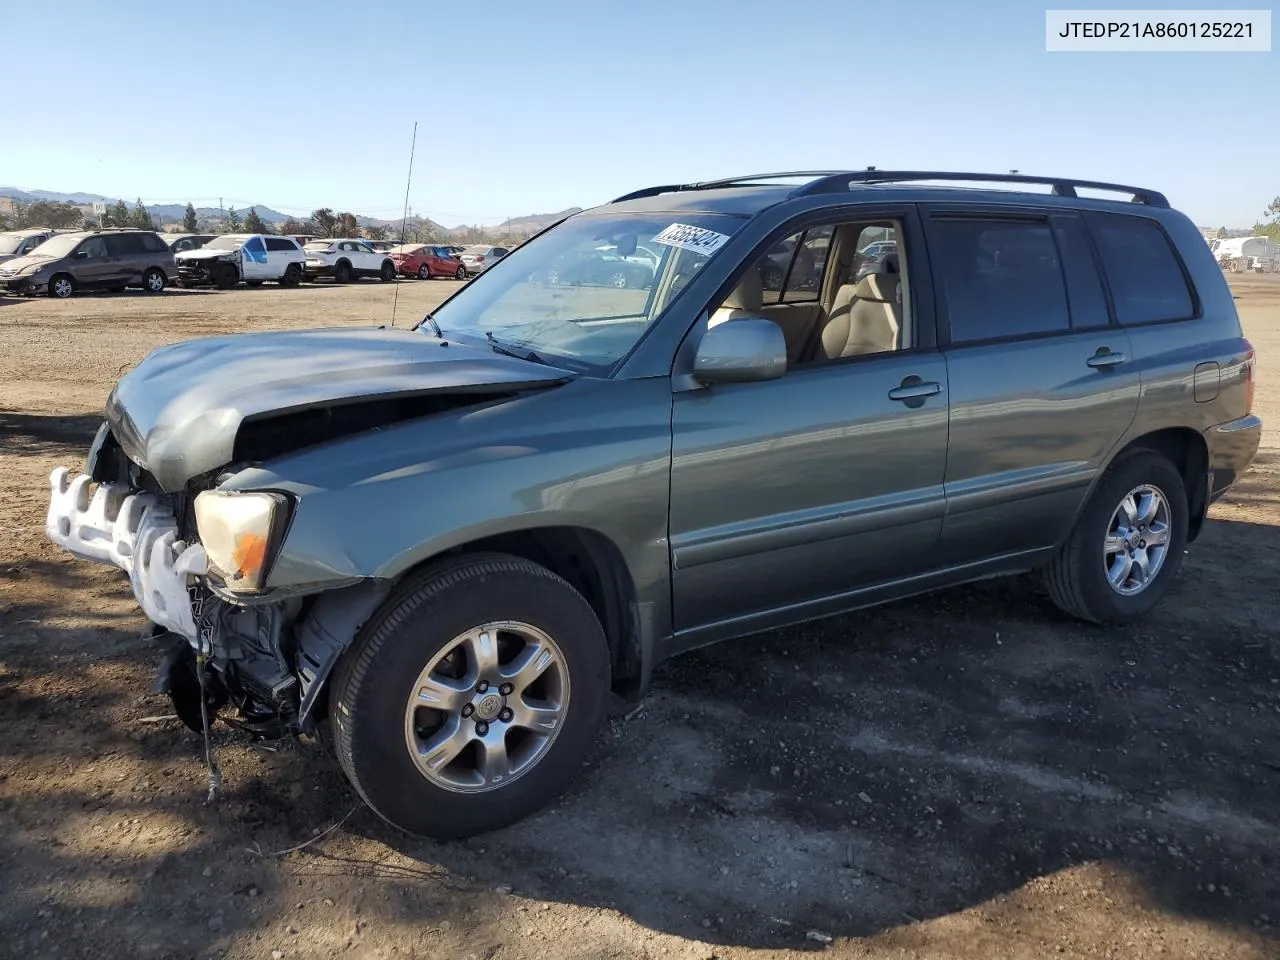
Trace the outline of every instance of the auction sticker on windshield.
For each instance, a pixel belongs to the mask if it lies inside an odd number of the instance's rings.
[[[653,242],[691,251],[707,256],[711,255],[728,241],[729,236],[710,230],[695,226],[673,223],[653,238]]]

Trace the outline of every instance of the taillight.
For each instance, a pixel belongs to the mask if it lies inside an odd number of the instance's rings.
[[[485,259],[485,255],[478,255],[473,259],[478,263],[482,263]]]
[[[1246,351],[1245,367],[1246,385],[1246,415],[1251,414],[1254,399],[1256,374],[1256,355],[1255,350],[1249,340],[1245,339],[1244,344]]]

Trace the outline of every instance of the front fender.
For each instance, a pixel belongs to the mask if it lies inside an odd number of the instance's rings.
[[[621,381],[584,379],[473,409],[457,410],[341,439],[238,473],[223,486],[227,489],[275,489],[293,494],[298,504],[265,586],[269,594],[319,592],[361,579],[393,579],[439,553],[497,534],[551,526],[572,526],[594,531],[614,542],[626,563],[641,601],[666,594],[669,574],[667,532],[671,435],[671,393],[667,378]]]

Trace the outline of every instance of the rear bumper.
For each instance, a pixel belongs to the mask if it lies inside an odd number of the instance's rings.
[[[333,276],[335,266],[326,264],[315,264],[308,262],[303,268],[305,276],[309,278]]]
[[[1262,427],[1262,420],[1254,414],[1211,427],[1204,433],[1209,457],[1208,503],[1216,502],[1231,487],[1248,468],[1256,455],[1260,442]]]

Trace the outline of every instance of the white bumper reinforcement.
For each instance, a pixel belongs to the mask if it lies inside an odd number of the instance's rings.
[[[117,566],[129,574],[134,594],[146,615],[154,623],[197,644],[198,636],[187,587],[193,578],[206,574],[209,563],[203,546],[179,540],[177,520],[172,511],[149,493],[132,493],[121,484],[99,484],[90,496],[91,478],[83,474],[72,478],[69,470],[60,467],[51,474],[52,493],[46,523],[46,533],[55,544],[80,557]]]

